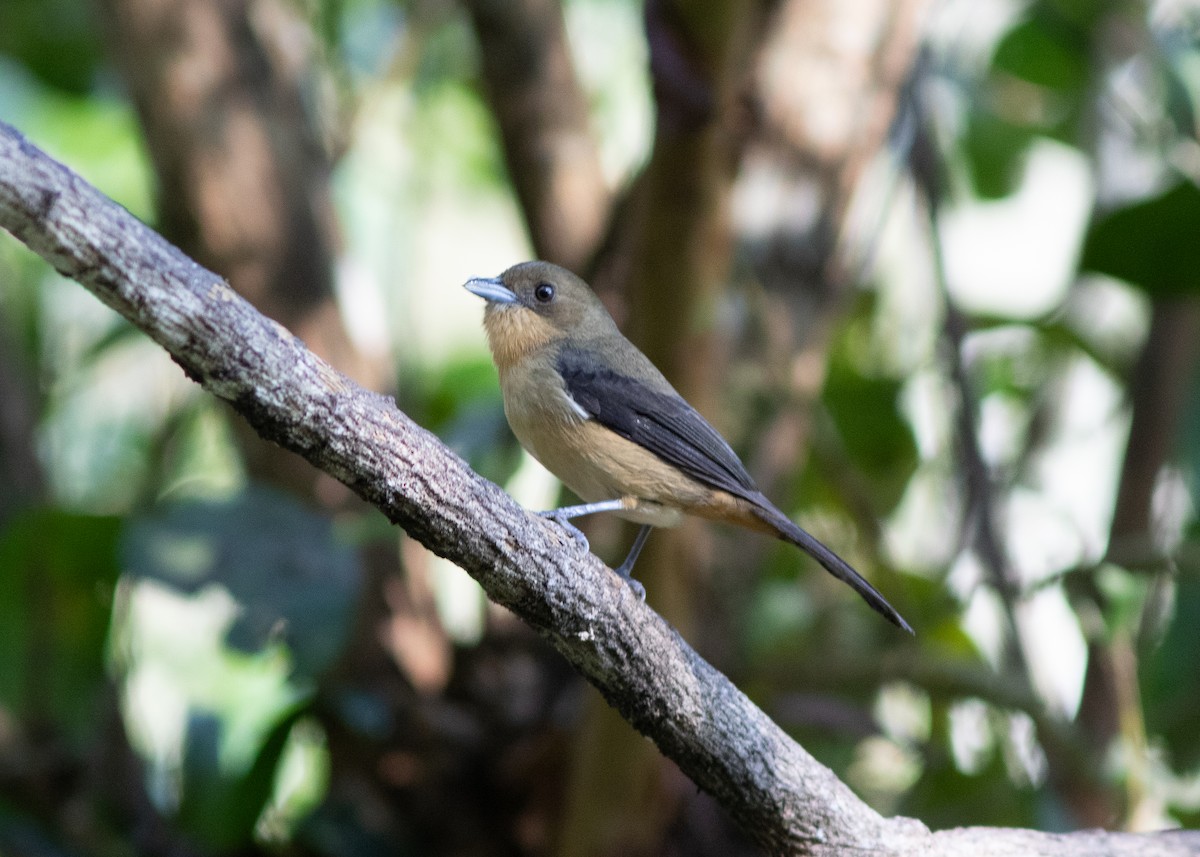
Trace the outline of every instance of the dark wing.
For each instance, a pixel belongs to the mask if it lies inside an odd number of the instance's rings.
[[[566,348],[559,354],[557,365],[570,396],[583,410],[607,428],[645,448],[698,481],[750,501],[760,519],[775,529],[779,536],[799,546],[836,577],[850,585],[869,605],[896,625],[912,634],[912,628],[867,581],[832,551],[787,518],[761,494],[735,453],[711,425],[662,380],[659,387],[609,369],[596,369],[600,362],[584,350]],[[658,374],[647,362],[645,370]]]
[[[664,383],[666,391],[656,389],[648,383],[606,368],[596,368],[600,362],[584,350],[565,348],[558,356],[558,367],[568,392],[575,402],[602,425],[648,450],[703,484],[758,502],[759,491],[742,463],[723,437],[692,407]]]

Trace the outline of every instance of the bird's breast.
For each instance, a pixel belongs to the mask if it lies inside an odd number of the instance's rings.
[[[621,516],[642,523],[668,527],[678,525],[685,511],[705,504],[713,492],[671,466],[650,451],[618,435],[588,415],[569,395],[559,379],[535,378],[528,372],[502,372],[501,381],[507,419],[520,444],[586,503],[626,497],[633,507]]]

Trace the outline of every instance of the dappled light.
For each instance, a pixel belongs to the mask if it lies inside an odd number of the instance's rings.
[[[1196,535],[1200,472],[1200,241],[1200,17],[1187,4],[834,0],[701,4],[625,0],[188,4],[178,0],[22,1],[0,10],[0,118],[219,276],[339,372],[381,395],[531,511],[580,502],[520,446],[509,427],[477,299],[460,286],[541,257],[586,278],[621,329],[728,442],[763,496],[877,588],[916,631],[904,635],[793,547],[758,533],[693,518],[650,536],[635,575],[668,625],[874,811],[931,827],[1137,832],[1200,827],[1200,581]],[[490,599],[468,562],[430,553],[427,529],[374,507],[354,472],[310,465],[320,430],[298,445],[132,325],[0,231],[0,855],[154,854],[755,855],[783,848],[692,771],[562,649],[555,613],[535,621]],[[635,532],[610,514],[576,519],[592,552],[616,569]]]

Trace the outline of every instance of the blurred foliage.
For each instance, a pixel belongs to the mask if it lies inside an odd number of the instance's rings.
[[[1089,231],[1082,253],[1081,267],[1124,280],[1143,289],[1153,297],[1179,296],[1200,291],[1200,248],[1194,238],[1194,225],[1200,222],[1200,188],[1186,179],[1161,193],[1109,212],[1097,220]]]
[[[360,576],[356,552],[336,540],[330,522],[282,493],[253,486],[229,499],[159,503],[151,513],[130,515],[123,543],[123,568],[134,579],[152,580],[186,596],[216,586],[225,591],[240,607],[224,641],[229,648],[248,653],[261,651],[274,643],[283,644],[289,653],[294,677],[312,682],[328,669],[343,646]]]
[[[852,461],[868,483],[865,489],[873,498],[876,513],[889,515],[901,498],[918,464],[918,454],[912,429],[903,411],[901,395],[906,378],[899,372],[889,370],[871,357],[873,349],[870,327],[876,311],[873,300],[866,299],[861,308],[850,315],[830,353],[828,372],[822,397],[843,447],[843,454]]]
[[[922,819],[934,829],[952,828],[957,822],[954,804],[961,802],[976,807],[977,824],[993,826],[1017,826],[1037,828],[1047,826],[1038,819],[1037,806],[1038,796],[1033,790],[1013,787],[1012,778],[998,749],[993,747],[986,754],[984,763],[974,770],[966,771],[948,754],[927,754],[925,772],[914,788],[906,794],[898,812]],[[954,803],[948,804],[944,797],[950,793],[959,797]],[[945,741],[949,731],[943,731],[941,736]],[[945,722],[945,710],[940,715]]]
[[[171,700],[184,717],[175,721],[183,754],[179,761],[177,793],[169,806],[182,830],[216,851],[232,850],[251,840],[269,803],[277,797],[281,764],[297,721],[307,712],[320,681],[344,649],[362,580],[357,553],[337,537],[329,521],[282,494],[253,486],[227,499],[169,501],[128,519],[120,552],[129,590],[117,637],[121,641],[114,659],[126,683],[128,705],[146,705],[140,698],[145,682],[154,682],[157,706]],[[150,734],[166,727],[149,705],[144,716],[131,715],[134,737],[164,765],[171,765]],[[322,768],[320,748],[308,752],[309,777]],[[179,628],[191,628],[185,639],[171,639]],[[170,681],[152,677],[183,671]]]
[[[1193,575],[1181,579],[1175,591],[1174,615],[1164,635],[1145,652],[1140,674],[1142,696],[1146,709],[1146,726],[1149,733],[1161,737],[1173,768],[1182,772],[1200,768],[1200,746],[1196,734],[1200,719],[1196,704],[1200,696],[1200,672],[1194,668],[1200,661],[1200,634],[1195,633],[1200,621],[1200,580]]]
[[[35,509],[11,519],[0,536],[0,661],[0,705],[19,720],[31,724],[44,723],[62,731],[81,750],[97,739],[101,724],[95,716],[107,687],[104,653],[118,571],[116,544],[121,521],[114,517],[87,516],[56,509]]]
[[[997,1],[1002,12],[975,53],[931,26],[927,63],[913,87],[935,90],[930,116],[948,180],[939,207],[954,214],[1000,213],[1030,231],[986,235],[988,245],[1051,231],[1065,272],[1031,312],[1008,299],[1029,285],[1015,280],[982,297],[970,285],[991,273],[959,233],[922,222],[920,202],[891,206],[880,261],[832,330],[820,397],[797,405],[788,386],[754,366],[731,383],[737,448],[751,455],[784,411],[812,417],[795,467],[774,477],[781,506],[867,573],[920,631],[909,643],[788,546],[714,533],[729,617],[725,669],[807,747],[884,811],[916,815],[932,827],[983,824],[1069,829],[1078,820],[1047,768],[1063,764],[1059,732],[1082,739],[1078,706],[1087,649],[1132,639],[1138,660],[1136,709],[1119,712],[1136,726],[1098,756],[1096,779],[1120,802],[1140,787],[1141,814],[1160,824],[1200,822],[1200,635],[1196,508],[1200,508],[1200,377],[1185,388],[1178,447],[1158,477],[1153,557],[1138,569],[1121,567],[1104,552],[1133,391],[1128,381],[1154,305],[1197,297],[1200,58],[1196,13],[1076,0]],[[162,352],[0,235],[0,355],[16,384],[4,413],[27,418],[35,468],[17,512],[0,521],[0,771],[0,854],[127,854],[138,826],[108,812],[102,789],[78,771],[126,742],[140,763],[152,809],[192,853],[423,853],[408,839],[396,842],[326,795],[332,762],[323,731],[335,721],[369,744],[389,728],[388,707],[329,681],[361,609],[363,546],[396,550],[395,531],[372,512],[328,519],[245,479],[227,412],[190,386]],[[474,41],[461,9],[449,3],[346,1],[304,4],[344,103],[330,123],[343,146],[335,186],[346,237],[347,281],[365,268],[384,296],[367,310],[397,354],[397,402],[488,477],[516,491],[525,460],[507,428],[477,320],[449,297],[461,264],[525,253],[494,128],[474,79]],[[119,96],[88,7],[68,0],[6,0],[0,7],[0,114],[144,219],[152,220],[152,175],[132,112]],[[622,0],[570,0],[568,20],[613,174],[642,162],[649,136],[638,131],[650,100],[644,69],[622,69],[644,59],[644,45],[628,36],[640,5]],[[414,742],[440,730],[461,742],[461,759],[363,753],[400,780],[440,766],[474,771],[487,740],[459,703],[412,695]],[[1035,218],[1016,201],[1056,178],[1038,170],[1038,155],[1050,149],[1087,167],[1083,227]],[[976,534],[991,524],[1016,575],[1002,598]],[[1021,628],[1029,674],[1021,676],[1004,654],[1009,622]],[[928,259],[940,255],[975,261],[939,284]],[[987,472],[966,474],[962,448],[974,440]],[[968,475],[986,487],[992,523],[973,504]],[[977,438],[963,438],[955,414],[973,405]],[[965,324],[960,344],[946,332],[951,310]],[[968,378],[961,386],[947,364],[955,348]],[[1026,256],[1025,244],[1010,243],[1005,262]],[[0,444],[0,468],[19,461]],[[544,715],[557,728],[570,711]]]
[[[177,814],[179,826],[207,848],[220,852],[233,850],[252,840],[261,815],[275,790],[279,765],[292,730],[303,709],[298,707],[283,715],[268,731],[249,767],[239,776],[231,776],[219,759],[219,719],[214,716],[197,715],[189,720],[185,741],[185,756],[182,762],[181,798]]]
[[[521,452],[505,421],[494,367],[486,355],[476,354],[453,362],[440,372],[413,372],[402,378],[397,398],[408,413],[420,424],[435,432],[448,445],[469,462],[474,470],[502,485],[509,481],[521,460]]]
[[[92,92],[102,63],[103,46],[96,29],[91,6],[82,0],[8,0],[0,10],[0,53],[7,54],[46,84],[70,94],[85,96]]]

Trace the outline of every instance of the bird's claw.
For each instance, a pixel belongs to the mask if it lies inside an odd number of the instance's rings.
[[[631,565],[627,562],[612,570],[624,580],[634,594],[640,601],[645,602],[646,598],[646,591],[644,586],[637,580],[632,577],[632,570]]]
[[[554,521],[560,525],[586,553],[590,551],[590,545],[587,538],[581,530],[571,523],[569,519],[561,514],[558,510],[549,510],[536,513],[541,517]]]
[[[541,517],[554,521],[570,534],[577,544],[586,552],[590,552],[590,545],[587,538],[581,530],[572,524],[567,516],[562,514],[562,510],[547,510],[536,513]],[[614,570],[616,574],[624,580],[634,594],[640,601],[645,602],[646,598],[646,591],[643,585],[631,576],[633,562],[630,561],[636,559],[638,551],[633,551],[623,564]]]

